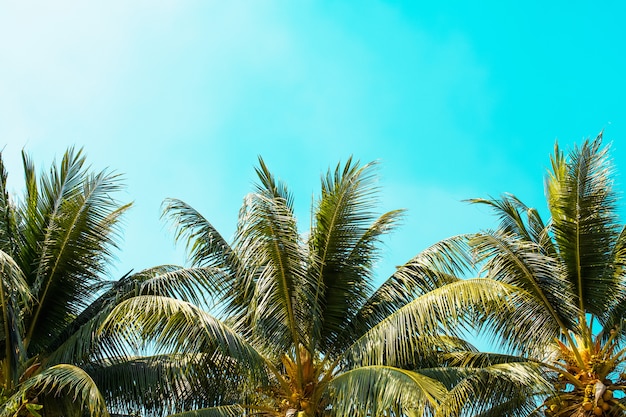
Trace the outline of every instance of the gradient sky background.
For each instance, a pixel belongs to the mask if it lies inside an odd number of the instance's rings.
[[[379,270],[381,279],[421,250],[447,236],[495,226],[496,222],[485,209],[468,205],[463,199],[513,192],[528,204],[543,209],[543,178],[556,138],[565,149],[604,129],[622,184],[626,167],[626,53],[626,8],[618,1],[491,2],[309,1],[157,1],[153,0],[71,1],[0,1],[0,142],[14,192],[22,193],[20,150],[24,147],[44,169],[70,145],[82,146],[95,169],[108,167],[125,174],[127,189],[118,198],[135,203],[125,220],[124,240],[111,276],[163,263],[184,263],[183,251],[174,247],[172,234],[159,218],[162,199],[178,197],[196,207],[227,237],[232,235],[241,199],[252,187],[257,156],[261,154],[272,171],[292,187],[302,228],[307,228],[311,198],[318,193],[320,174],[351,155],[362,161],[380,160],[381,210],[408,208],[404,225],[389,240]]]

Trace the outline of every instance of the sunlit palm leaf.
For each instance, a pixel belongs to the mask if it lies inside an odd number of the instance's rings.
[[[193,353],[211,353],[217,350],[226,356],[236,359],[244,372],[249,372],[260,378],[265,377],[264,358],[247,342],[223,323],[189,303],[167,297],[157,296],[137,296],[120,303],[107,318],[101,327],[106,334],[118,335],[132,346],[140,348],[154,342],[157,350]]]
[[[298,308],[300,298],[310,299],[311,295],[306,293],[306,286],[300,284],[306,280],[304,264],[305,258],[302,250],[295,217],[288,203],[289,196],[284,197],[279,193],[285,193],[271,178],[262,178],[267,187],[276,187],[251,195],[247,224],[237,238],[237,246],[240,253],[244,253],[247,266],[257,281],[257,292],[261,297],[255,306],[253,325],[258,333],[267,340],[272,340],[274,345],[284,352],[290,345],[296,346],[304,341],[302,324],[310,312]]]
[[[376,188],[373,163],[361,166],[349,159],[343,167],[339,163],[334,171],[329,170],[326,176],[322,178],[322,195],[314,208],[312,229],[308,247],[311,257],[309,274],[312,278],[311,282],[315,296],[312,307],[312,325],[313,339],[321,344],[320,349],[325,350],[330,348],[341,349],[336,343],[337,336],[343,330],[345,318],[353,316],[365,301],[371,290],[372,283],[371,268],[376,259],[377,246],[380,236],[390,230],[399,218],[401,211],[387,213],[377,219],[373,209],[376,202]]]
[[[531,349],[546,345],[544,340],[549,340],[559,334],[553,323],[541,305],[536,302],[532,295],[511,285],[488,279],[470,279],[455,282],[434,290],[417,298],[391,314],[357,340],[346,352],[346,357],[358,357],[364,363],[380,363],[382,357],[396,357],[402,362],[409,358],[415,348],[411,344],[416,339],[410,335],[434,335],[442,333],[461,336],[464,329],[477,323],[475,313],[479,313],[485,318],[482,323],[486,330],[499,334],[500,326],[509,324],[501,323],[501,317],[506,316],[516,325],[517,333],[500,342],[516,347],[523,346]],[[381,344],[381,339],[387,342]]]
[[[226,269],[233,274],[237,269],[237,258],[227,241],[221,235],[201,214],[183,201],[176,199],[165,199],[163,206],[163,216],[173,223],[176,241],[181,241],[185,243],[192,265],[211,265]]]
[[[30,318],[27,339],[29,343],[34,343],[33,351],[44,349],[48,339],[40,338],[36,336],[44,333],[39,330],[46,328],[46,337],[55,336],[61,332],[69,314],[77,314],[86,306],[86,302],[93,297],[92,284],[98,281],[105,268],[106,262],[111,256],[111,249],[115,247],[116,231],[115,227],[120,217],[129,205],[119,207],[110,195],[121,187],[117,176],[104,173],[88,176],[84,175],[82,167],[84,159],[79,155],[66,154],[59,170],[51,172],[52,181],[42,181],[45,195],[40,201],[51,204],[41,208],[42,212],[46,212],[45,234],[42,238],[41,253],[37,259],[37,273],[33,286],[38,302],[37,307]]]
[[[502,281],[523,289],[534,296],[552,318],[553,323],[549,326],[554,329],[554,335],[545,342],[547,343],[555,337],[559,337],[559,330],[571,329],[579,312],[573,296],[573,288],[571,283],[563,277],[561,265],[553,258],[544,254],[539,246],[531,241],[517,239],[513,234],[498,232],[485,232],[475,236],[471,241],[477,262],[483,265],[483,269],[491,278]],[[505,338],[509,338],[516,330],[512,328],[508,329],[504,322],[499,328],[506,333]],[[502,322],[506,321],[510,318],[502,316]],[[514,322],[510,322],[510,326],[515,326]]]
[[[539,366],[533,363],[516,361],[508,363],[500,363],[478,368],[464,368],[468,374],[451,389],[442,405],[446,414],[459,415],[492,415],[513,416],[521,416],[537,408],[541,402],[540,397],[553,392],[553,386],[543,375]]]
[[[547,254],[554,255],[554,247],[550,239],[549,233],[549,229],[544,223],[536,209],[528,207],[515,196],[511,194],[504,194],[499,200],[495,199],[470,199],[469,202],[476,204],[483,204],[492,208],[501,221],[499,229],[501,232],[514,235],[520,239],[533,242],[539,245]]]
[[[406,413],[410,411],[419,415],[430,415],[438,407],[438,403],[445,397],[447,390],[440,382],[416,372],[404,370],[397,368],[381,366],[368,366],[349,371],[335,378],[330,384],[328,389],[331,397],[333,415],[340,416],[352,415],[357,416],[382,415],[386,413]]]
[[[104,399],[90,376],[83,370],[75,366],[65,364],[54,366],[26,380],[15,395],[8,399],[0,413],[2,417],[13,415],[16,404],[20,404],[24,396],[31,399],[36,396],[43,400],[44,410],[48,407],[60,408],[66,410],[87,409],[92,417],[109,417]]]
[[[183,412],[171,415],[171,417],[237,417],[246,415],[243,408],[238,405],[227,405],[223,406],[202,409],[190,411]]]
[[[559,255],[566,268],[566,278],[572,285],[580,310],[599,315],[608,309],[618,293],[619,283],[611,276],[605,276],[605,265],[609,262],[615,238],[619,232],[617,223],[616,196],[612,188],[612,167],[608,160],[608,148],[601,149],[601,135],[593,141],[587,141],[571,153],[571,161],[567,162],[559,155],[552,160],[556,171],[548,180],[549,206],[552,216],[554,237],[559,249]],[[561,155],[557,147],[556,154]]]
[[[350,325],[345,328],[345,339],[351,342],[401,307],[412,301],[417,297],[442,286],[459,280],[458,276],[465,274],[472,260],[468,257],[467,239],[463,237],[453,237],[439,242],[426,249],[402,266],[380,286],[361,308],[354,318],[350,319]]]
[[[23,306],[29,306],[32,299],[32,295],[20,268],[8,254],[0,249],[0,306],[2,310],[2,339],[0,344],[3,349],[2,353],[3,363],[2,375],[14,385],[17,381],[19,376],[23,370],[21,368],[27,357],[23,339],[24,331],[24,326],[22,310]]]

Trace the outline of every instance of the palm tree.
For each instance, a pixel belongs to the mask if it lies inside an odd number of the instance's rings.
[[[170,199],[165,202],[164,213],[174,224],[177,241],[185,241],[193,265],[204,272],[209,289],[203,307],[172,297],[145,295],[129,298],[117,306],[102,327],[104,336],[112,332],[125,335],[128,344],[149,346],[162,356],[178,357],[183,367],[176,390],[162,407],[181,416],[224,416],[247,415],[284,416],[419,416],[460,412],[469,398],[486,391],[471,382],[479,377],[463,368],[440,367],[443,353],[476,351],[458,335],[468,321],[462,311],[471,304],[462,296],[442,301],[437,286],[445,282],[462,294],[470,293],[496,303],[502,294],[493,290],[494,285],[470,286],[458,278],[467,262],[462,240],[454,239],[439,242],[402,266],[375,290],[374,266],[378,258],[380,238],[396,226],[403,212],[398,210],[376,215],[377,190],[373,163],[361,166],[351,160],[322,176],[321,195],[313,206],[310,232],[306,235],[299,233],[293,207],[293,198],[285,185],[274,177],[260,158],[257,188],[244,199],[234,239],[228,243],[200,213],[180,200]],[[481,369],[481,377],[497,381],[502,379],[503,368],[496,366]],[[517,377],[510,386],[530,386],[528,373],[520,373],[523,385]],[[522,361],[506,369],[525,369],[529,364]],[[511,392],[502,392],[502,397],[510,398]]]
[[[557,144],[551,160],[551,170],[546,179],[546,191],[550,220],[544,223],[538,211],[525,205],[515,196],[507,194],[498,199],[476,199],[471,201],[493,208],[501,221],[497,230],[483,232],[468,237],[469,247],[477,265],[482,266],[484,281],[497,283],[508,290],[499,303],[476,303],[476,327],[493,335],[494,342],[500,341],[506,354],[454,353],[451,364],[461,364],[479,371],[486,364],[504,364],[521,360],[536,363],[553,386],[551,390],[529,386],[533,394],[508,408],[510,415],[544,414],[548,416],[626,416],[626,329],[624,325],[626,304],[626,227],[618,221],[618,200],[613,187],[613,169],[601,134],[594,140],[586,140],[581,147],[574,147],[567,159]]]
[[[131,204],[121,205],[112,197],[121,187],[120,176],[106,171],[94,173],[86,166],[82,152],[69,148],[58,165],[52,167],[47,175],[37,177],[32,160],[23,152],[26,192],[22,199],[14,201],[8,192],[5,166],[0,156],[0,299],[2,323],[0,329],[0,416],[81,415],[84,411],[96,417],[108,415],[107,404],[125,413],[151,405],[168,386],[163,382],[168,372],[168,361],[154,357],[130,357],[124,340],[112,334],[99,338],[96,332],[106,316],[118,302],[138,294],[188,294],[197,291],[198,280],[193,271],[164,266],[151,269],[110,282],[104,278],[119,237],[119,219]],[[162,284],[164,278],[170,278],[166,285]]]

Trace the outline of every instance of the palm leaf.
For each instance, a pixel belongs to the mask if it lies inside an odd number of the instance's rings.
[[[64,364],[51,367],[25,381],[19,388],[18,392],[8,399],[0,411],[0,416],[5,417],[12,416],[17,406],[22,403],[23,398],[31,399],[35,397],[43,397],[44,412],[48,407],[62,410],[67,413],[78,408],[88,412],[92,417],[108,417],[109,415],[103,398],[91,377],[83,370],[75,366]]]
[[[358,416],[381,415],[385,413],[406,413],[411,412],[417,415],[429,415],[438,407],[438,403],[445,397],[447,390],[440,382],[419,373],[391,367],[379,366],[369,366],[352,370],[339,375],[330,382],[328,388],[332,406],[332,414],[338,416],[353,415]]]
[[[148,346],[164,352],[208,353],[217,350],[222,354],[235,360],[241,365],[242,370],[259,379],[265,378],[265,359],[244,339],[223,323],[189,303],[167,297],[147,295],[134,297],[124,301],[117,305],[103,323],[100,330],[106,335],[120,337],[130,345],[140,349]]]
[[[494,337],[504,334],[507,336],[498,340],[506,346],[529,350],[542,348],[547,340],[552,340],[559,331],[541,304],[537,303],[532,295],[511,285],[488,279],[469,279],[451,283],[421,296],[391,314],[359,338],[346,352],[346,357],[360,358],[363,363],[378,363],[385,357],[394,357],[401,362],[409,360],[416,347],[410,344],[416,339],[414,335],[436,335],[441,333],[459,336],[471,325],[477,325],[487,330]],[[478,317],[482,317],[482,321],[477,321]]]
[[[557,147],[553,161],[553,172],[548,179],[548,200],[552,218],[554,238],[559,248],[559,255],[565,267],[566,278],[573,286],[580,311],[600,315],[610,306],[619,292],[620,284],[613,275],[605,276],[605,266],[610,260],[613,244],[619,231],[617,223],[616,196],[613,190],[611,181],[612,167],[608,159],[608,148],[601,148],[601,134],[594,141],[587,141],[579,148],[575,148],[570,155],[570,161],[565,161]]]
[[[224,405],[226,406],[221,406],[201,409],[197,410],[183,412],[171,415],[171,417],[237,417],[246,415],[243,408],[238,405]]]
[[[458,276],[465,274],[471,262],[468,256],[467,239],[462,236],[442,240],[426,249],[402,266],[375,291],[354,317],[350,319],[350,325],[345,327],[343,339],[351,341],[350,343],[397,310],[416,298],[442,286],[459,280]]]
[[[563,278],[561,266],[551,257],[544,254],[540,246],[532,241],[521,240],[509,233],[499,231],[495,232],[485,232],[475,235],[471,242],[477,263],[482,265],[489,277],[521,288],[533,295],[551,317],[554,323],[550,328],[558,327],[563,332],[573,328],[575,319],[579,313],[575,302],[574,289],[569,281]],[[558,337],[557,331],[553,337]]]
[[[44,334],[38,330],[46,327],[46,337],[61,333],[69,314],[78,314],[93,295],[92,285],[105,270],[106,260],[111,258],[111,248],[115,248],[116,226],[120,216],[130,205],[119,207],[110,195],[120,188],[119,177],[104,172],[94,175],[87,175],[83,169],[84,157],[67,152],[59,169],[51,171],[50,179],[44,178],[42,182],[43,195],[40,201],[39,210],[46,223],[41,226],[41,232],[29,237],[41,240],[41,251],[37,258],[37,274],[33,282],[33,289],[39,301],[29,320],[27,340],[41,346],[32,346],[33,350],[44,350],[47,339],[38,339],[36,334]]]
[[[23,308],[30,305],[32,295],[20,268],[8,254],[0,249],[0,305],[2,309],[2,350],[3,368],[1,374],[5,379],[4,383],[10,387],[16,383],[22,371],[21,367],[27,358],[23,337],[24,332],[23,313]]]
[[[242,381],[235,372],[232,362],[216,353],[212,354],[201,354],[161,355],[130,358],[115,358],[91,364],[87,369],[99,386],[111,409],[117,412],[128,413],[133,410],[142,409],[144,415],[161,416],[180,412],[190,408],[198,408],[214,406],[223,401],[238,399]]]
[[[167,218],[174,226],[176,241],[184,241],[192,265],[210,265],[225,269],[231,274],[235,273],[238,268],[237,257],[228,243],[206,218],[183,201],[175,199],[164,200],[162,216]]]
[[[303,335],[303,325],[311,312],[298,308],[300,298],[310,299],[305,286],[299,285],[305,279],[304,258],[296,221],[288,202],[289,197],[271,196],[276,190],[269,189],[265,192],[251,195],[246,227],[237,235],[237,248],[246,261],[249,277],[243,281],[254,279],[256,294],[260,295],[256,300],[251,324],[265,340],[270,340],[277,349],[284,352],[291,345],[296,346],[305,341]],[[265,178],[268,187],[276,186],[272,179]]]
[[[321,344],[320,349],[339,348],[336,344],[338,335],[343,330],[345,318],[353,316],[365,301],[371,290],[372,280],[372,267],[376,259],[377,246],[380,236],[391,230],[400,217],[400,210],[387,213],[377,219],[372,209],[377,200],[373,169],[375,164],[368,164],[361,167],[349,159],[343,167],[339,163],[334,171],[329,170],[322,180],[322,194],[314,210],[314,220],[308,246],[311,258],[309,275],[311,279],[312,291],[315,295],[312,306],[312,325],[313,339]]]

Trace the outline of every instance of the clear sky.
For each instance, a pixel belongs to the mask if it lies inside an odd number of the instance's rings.
[[[321,173],[352,155],[362,161],[380,160],[381,210],[408,208],[404,224],[388,241],[379,277],[388,277],[394,268],[439,239],[496,225],[485,210],[462,203],[463,199],[512,192],[531,205],[543,208],[543,177],[556,139],[566,148],[604,129],[607,144],[611,141],[620,185],[626,171],[626,8],[620,1],[484,1],[400,1],[198,0],[16,1],[0,0],[0,141],[15,193],[22,193],[20,151],[24,147],[41,167],[46,167],[70,145],[83,146],[94,168],[108,167],[125,174],[126,190],[118,198],[135,203],[125,220],[122,249],[112,275],[165,263],[184,263],[183,251],[174,247],[171,233],[159,218],[161,201],[167,197],[181,198],[198,209],[227,237],[232,235],[240,203],[253,184],[257,155],[261,155],[274,173],[292,186],[301,225],[306,229],[312,196],[318,192]]]

